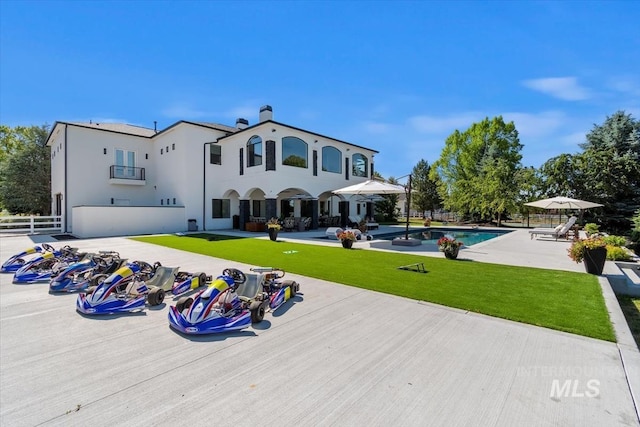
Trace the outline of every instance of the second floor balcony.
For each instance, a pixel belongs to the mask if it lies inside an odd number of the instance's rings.
[[[146,181],[145,174],[145,168],[123,166],[115,165],[111,165],[109,175],[110,183],[115,184],[141,185],[145,185]]]

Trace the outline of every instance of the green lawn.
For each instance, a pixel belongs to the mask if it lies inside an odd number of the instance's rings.
[[[345,250],[338,243],[333,247],[249,238],[230,239],[210,234],[199,234],[184,236],[167,235],[134,238],[136,240],[258,266],[270,266],[282,268],[288,272],[443,305],[615,342],[615,336],[596,276],[580,273],[510,266],[359,249]],[[424,274],[397,269],[397,267],[422,262],[429,273]]]

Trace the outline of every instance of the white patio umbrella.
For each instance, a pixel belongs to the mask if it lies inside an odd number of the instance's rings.
[[[549,210],[554,209],[576,209],[581,210],[603,206],[602,204],[565,197],[559,196],[527,203],[525,205]]]
[[[560,196],[544,199],[532,202],[525,203],[526,206],[530,206],[548,210],[552,210],[575,209],[580,210],[580,220],[582,220],[583,210],[603,206],[602,204]]]
[[[340,194],[345,195],[347,194],[364,195],[399,194],[405,194],[405,188],[399,185],[391,184],[382,181],[368,180],[363,182],[333,191],[334,194]]]

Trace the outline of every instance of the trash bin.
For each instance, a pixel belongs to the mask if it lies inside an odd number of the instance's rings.
[[[196,231],[198,230],[197,221],[196,219],[189,219],[188,222],[188,231]]]
[[[233,215],[233,229],[239,229],[240,227],[240,219],[239,215]]]

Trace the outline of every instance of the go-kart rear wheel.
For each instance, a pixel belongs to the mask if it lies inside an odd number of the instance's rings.
[[[176,305],[176,309],[181,313],[186,309],[190,308],[193,302],[193,298],[189,297],[183,297],[179,298]]]
[[[201,286],[205,286],[207,283],[207,275],[204,273],[200,272],[196,274],[199,279],[199,285]]]
[[[252,323],[257,323],[261,322],[264,318],[265,312],[265,306],[262,302],[254,301],[249,308],[250,310]]]
[[[155,306],[159,305],[163,302],[165,294],[164,290],[160,288],[155,287],[150,290],[150,291],[147,297],[147,300],[150,306]]]
[[[296,282],[292,280],[284,280],[283,282],[282,280],[281,287],[283,287],[287,286],[291,288],[290,295],[291,297],[295,296],[297,291],[297,286],[298,286]]]

